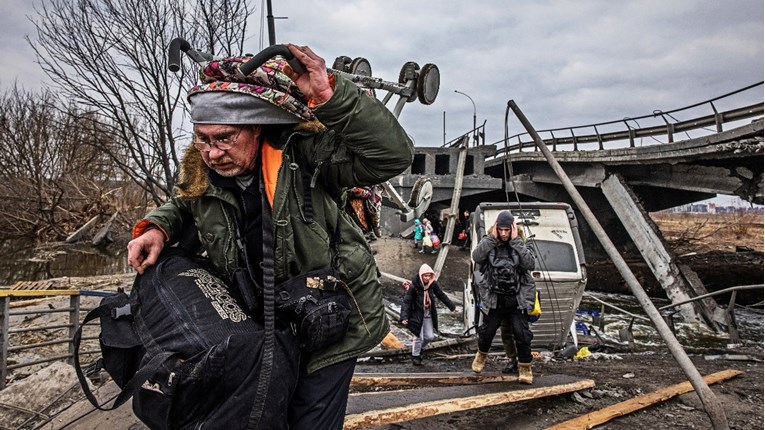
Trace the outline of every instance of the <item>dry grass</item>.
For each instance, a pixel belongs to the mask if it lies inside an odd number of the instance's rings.
[[[763,216],[754,214],[711,214],[689,213],[652,213],[651,217],[655,221],[668,243],[675,253],[682,254],[690,252],[735,251],[738,245],[762,252],[765,239],[763,231]]]

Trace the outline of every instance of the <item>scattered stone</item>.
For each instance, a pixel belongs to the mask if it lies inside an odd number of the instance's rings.
[[[11,406],[0,410],[0,421],[5,426],[12,428],[22,423],[32,415],[31,411],[44,414],[51,413],[47,409],[51,400],[57,398],[74,386],[79,389],[77,379],[74,368],[63,362],[56,362],[27,377],[7,386],[4,390],[0,391],[0,404]]]
[[[572,400],[577,403],[584,405],[588,405],[588,403],[586,399],[581,395],[577,392],[573,392],[571,396]]]
[[[631,379],[635,377],[635,374],[630,372],[623,375],[622,377],[626,379]]]

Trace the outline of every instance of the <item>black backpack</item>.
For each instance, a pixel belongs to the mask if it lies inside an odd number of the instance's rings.
[[[82,324],[100,318],[101,327],[100,342],[103,366],[122,390],[111,407],[100,406],[90,391],[80,366],[79,352],[82,325],[75,336],[75,369],[86,396],[96,408],[111,411],[133,396],[133,411],[151,429],[177,429],[209,427],[230,429],[287,428],[288,404],[297,382],[299,354],[296,339],[290,327],[275,325],[273,347],[264,349],[264,327],[247,313],[226,285],[207,268],[202,260],[187,255],[175,248],[167,248],[158,263],[136,278],[130,295],[120,293],[104,298],[99,307],[88,313]]]
[[[518,294],[520,287],[520,281],[519,266],[520,258],[517,252],[509,246],[503,246],[501,247],[496,247],[489,252],[488,261],[488,267],[490,275],[490,290],[496,294],[509,295],[514,295]]]

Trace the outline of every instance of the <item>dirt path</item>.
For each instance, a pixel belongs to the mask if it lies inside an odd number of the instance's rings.
[[[468,428],[533,430],[541,429],[658,389],[688,380],[671,355],[666,352],[607,355],[575,361],[534,360],[534,376],[562,374],[592,379],[597,383],[595,388],[581,392],[504,405],[489,407],[412,421],[377,429],[464,429]],[[744,375],[710,387],[722,404],[731,429],[763,429],[763,374],[762,347],[739,349],[735,351],[711,350],[702,355],[691,355],[692,360],[703,376],[726,369],[742,370]],[[681,428],[712,429],[711,423],[697,395],[691,392],[614,420],[599,428],[612,429],[648,429]],[[441,372],[445,371],[462,372],[470,367],[471,358],[440,360],[437,353],[429,352],[422,367],[413,368],[407,356],[375,364],[359,364],[357,372]],[[732,353],[751,356],[759,361],[706,360],[704,356],[721,355],[719,353]],[[498,356],[492,356],[485,372],[500,372],[507,362]],[[467,349],[442,352],[447,355],[473,352]]]

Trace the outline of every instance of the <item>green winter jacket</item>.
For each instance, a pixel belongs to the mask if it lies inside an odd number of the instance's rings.
[[[308,372],[360,355],[377,345],[389,331],[376,264],[361,231],[338,205],[344,198],[344,190],[348,187],[381,183],[402,172],[412,163],[413,145],[395,117],[376,99],[368,95],[349,81],[337,76],[335,92],[331,99],[313,110],[320,123],[304,123],[291,130],[262,129],[269,144],[283,151],[272,208],[275,246],[275,273],[277,285],[294,276],[329,266],[331,257],[329,244],[339,219],[341,240],[339,247],[339,269],[360,309],[352,312],[348,332],[342,341],[312,354],[308,363]],[[231,207],[241,218],[241,208],[232,192],[210,185],[207,167],[196,149],[191,145],[185,152],[181,165],[175,195],[166,203],[152,212],[135,226],[134,236],[140,235],[149,225],[156,225],[165,232],[169,244],[176,243],[195,229],[202,248],[218,271],[230,276],[239,265]],[[314,167],[315,186],[312,190],[313,222],[306,222],[304,215],[304,185],[300,169],[307,164]]]

